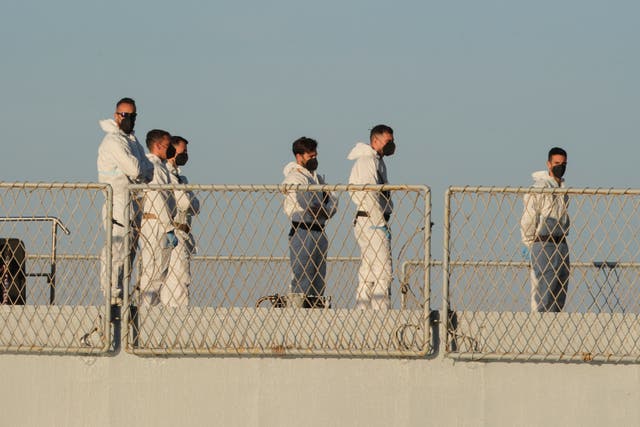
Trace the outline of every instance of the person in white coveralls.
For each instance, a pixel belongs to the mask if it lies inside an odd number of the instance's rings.
[[[140,235],[142,262],[140,284],[140,302],[142,306],[152,306],[157,305],[163,300],[169,301],[170,297],[162,297],[161,293],[168,292],[166,282],[171,252],[178,244],[174,229],[173,221],[175,202],[173,192],[169,190],[144,190],[142,223]],[[153,180],[149,184],[171,184],[170,174],[166,166],[166,159],[175,155],[175,148],[171,145],[170,134],[163,130],[155,129],[147,132],[146,143],[149,152],[146,156],[154,166]]]
[[[285,193],[284,210],[291,222],[289,237],[290,260],[293,276],[291,283],[291,292],[305,295],[303,303],[303,308],[325,308],[323,297],[325,292],[326,262],[328,247],[328,241],[324,230],[327,220],[335,214],[337,209],[337,200],[330,192],[316,191],[296,191],[295,186],[318,185],[326,184],[324,178],[316,172],[318,166],[317,153],[317,142],[310,138],[302,137],[293,142],[292,149],[295,160],[287,164],[283,171],[285,178],[282,184],[286,186]]]
[[[567,194],[532,193],[524,195],[524,209],[520,224],[523,246],[523,255],[531,264],[531,312],[559,312],[563,310],[566,300],[570,269],[569,249],[566,239],[569,233],[570,220],[568,213],[569,198]],[[554,147],[548,152],[547,170],[532,173],[535,188],[564,188],[563,176],[566,170],[567,154],[562,148]]]
[[[191,283],[191,274],[190,265],[191,257],[195,252],[195,239],[191,232],[192,217],[200,212],[200,204],[198,199],[192,191],[188,191],[176,189],[174,193],[175,206],[173,224],[178,243],[171,251],[168,274],[166,280],[166,291],[161,292],[161,301],[164,306],[173,307],[186,307],[189,302],[189,287]],[[188,184],[188,178],[182,174],[180,167],[185,165],[188,160],[187,140],[179,136],[171,136],[171,143],[175,150],[175,155],[167,160],[166,164],[169,171],[172,184]]]
[[[100,127],[106,133],[99,147],[97,159],[98,181],[111,185],[113,198],[111,218],[107,218],[107,205],[103,209],[103,215],[106,227],[107,222],[112,222],[112,250],[111,277],[107,276],[106,246],[101,253],[101,286],[105,296],[111,287],[111,302],[115,304],[121,301],[123,290],[123,279],[125,262],[133,263],[136,252],[138,236],[137,231],[140,227],[141,211],[137,208],[141,205],[135,202],[129,216],[131,225],[130,248],[124,248],[125,232],[125,212],[130,209],[130,203],[128,195],[128,185],[132,183],[147,183],[152,180],[154,168],[145,155],[144,149],[137,139],[134,133],[135,121],[137,116],[135,100],[128,98],[123,98],[117,102],[113,119],[99,120]]]
[[[361,252],[361,263],[358,274],[358,285],[356,295],[356,309],[388,309],[390,305],[390,297],[392,277],[391,235],[388,223],[393,210],[393,205],[389,191],[351,191],[351,197],[357,208],[354,224],[354,233]],[[369,185],[388,184],[387,172],[384,157],[393,155],[396,147],[392,128],[383,124],[375,126],[371,131],[369,144],[360,142],[352,149],[347,158],[354,161],[349,180],[349,185]]]

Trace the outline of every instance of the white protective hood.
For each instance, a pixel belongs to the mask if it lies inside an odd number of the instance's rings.
[[[285,165],[285,166],[283,170],[283,174],[286,178],[292,171],[298,170],[302,173],[308,172],[307,170],[294,161],[292,161]],[[309,173],[305,174],[306,175],[310,175],[310,171]]]
[[[534,187],[549,187],[553,188],[558,187],[563,187],[564,180],[562,178],[560,186],[557,182],[552,176],[551,177],[546,169],[541,171],[537,171],[532,173],[532,178],[534,182]]]
[[[363,143],[358,141],[355,146],[349,153],[347,157],[348,160],[355,160],[362,157],[377,157],[377,152],[368,144]]]
[[[106,133],[119,133],[121,132],[118,125],[117,124],[114,119],[106,119],[102,120],[99,120],[99,124],[102,130]]]

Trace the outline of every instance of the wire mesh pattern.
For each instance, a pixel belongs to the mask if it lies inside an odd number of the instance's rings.
[[[638,360],[640,356],[640,264],[637,260],[640,255],[640,192],[635,190],[500,188],[465,187],[449,189],[445,200],[445,240],[443,266],[443,306],[448,308],[445,351],[449,356],[467,358],[537,359],[546,360]],[[541,309],[532,302],[532,297],[540,292],[540,278],[531,272],[538,259],[523,246],[521,228],[525,198],[532,195],[552,200],[568,200],[569,232],[552,240],[547,236],[535,238],[554,251],[562,252],[564,243],[568,249],[568,257],[561,262],[571,271],[566,287],[566,303],[560,305],[560,310]]]
[[[431,351],[429,327],[429,269],[424,267],[430,257],[430,192],[425,186],[346,186],[342,185],[296,186],[167,185],[157,186],[134,185],[130,187],[132,200],[139,200],[141,222],[128,231],[131,240],[139,233],[140,246],[150,248],[147,256],[138,257],[132,269],[130,292],[126,295],[128,328],[125,338],[125,349],[136,354],[197,354],[230,353],[279,354],[418,355]],[[361,254],[353,232],[357,208],[350,198],[356,191],[377,195],[389,190],[395,208],[384,232],[390,231],[393,270],[388,309],[355,309]],[[292,193],[321,200],[332,197],[337,205],[335,212],[326,213],[321,224],[325,231],[317,231],[318,223],[294,225],[283,209],[285,198]],[[189,228],[178,227],[167,220],[163,211],[167,206],[173,219],[183,197],[198,199],[198,210],[188,214]],[[295,263],[304,264],[301,268],[313,284],[310,292],[300,291],[292,281]],[[292,251],[290,242],[300,231],[312,245]],[[188,254],[188,268],[175,266],[175,253]],[[177,297],[181,285],[187,283],[188,298]],[[310,256],[312,251],[320,251],[320,257]],[[324,275],[320,264],[327,264]],[[190,247],[184,252],[183,243]]]
[[[112,198],[111,187],[95,184],[31,183],[1,183],[0,188],[0,276],[2,287],[2,303],[0,307],[0,350],[14,352],[96,353],[108,351],[112,343],[109,330],[110,312],[99,283],[100,262],[99,256],[110,234],[110,222],[105,229],[103,222],[103,206],[110,206]],[[111,259],[109,249],[105,253],[107,262]]]

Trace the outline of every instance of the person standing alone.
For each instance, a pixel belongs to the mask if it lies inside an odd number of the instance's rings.
[[[524,195],[524,209],[520,224],[523,247],[523,256],[531,262],[531,312],[561,312],[565,306],[570,270],[569,250],[566,238],[569,233],[570,220],[568,213],[569,199],[567,193],[537,193],[535,191]],[[548,152],[547,169],[532,174],[535,188],[544,188],[553,189],[564,188],[564,175],[567,164],[567,153],[563,148],[554,147]]]

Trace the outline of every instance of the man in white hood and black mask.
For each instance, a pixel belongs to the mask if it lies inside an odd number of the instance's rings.
[[[393,209],[393,205],[389,191],[351,191],[351,197],[357,208],[354,229],[356,239],[361,250],[362,259],[358,276],[359,280],[356,296],[356,309],[388,309],[390,305],[390,297],[392,277],[391,235],[388,223]],[[370,131],[370,144],[360,142],[352,149],[347,158],[355,161],[349,179],[349,185],[375,185],[388,184],[387,173],[384,157],[393,155],[396,147],[392,128],[382,124],[375,127]]]
[[[174,189],[174,196],[175,205],[173,209],[175,234],[178,244],[172,249],[169,264],[169,269],[166,280],[165,292],[160,293],[162,305],[170,307],[184,307],[188,305],[189,299],[189,288],[191,281],[190,260],[196,249],[196,243],[191,229],[192,217],[200,213],[200,203],[194,192],[188,190]],[[166,166],[170,174],[171,184],[189,184],[186,176],[182,174],[180,167],[185,165],[188,160],[188,151],[187,147],[189,143],[185,138],[178,136],[171,136],[171,143],[175,150],[175,155],[167,159]]]
[[[153,179],[154,167],[145,155],[145,151],[133,132],[137,115],[135,101],[130,98],[122,98],[117,104],[113,119],[108,119],[99,121],[100,126],[106,134],[99,147],[97,161],[98,179],[100,183],[110,184],[113,192],[112,217],[106,218],[107,212],[106,205],[103,209],[104,220],[112,222],[112,252],[111,277],[107,277],[106,269],[106,247],[101,253],[101,282],[102,290],[106,293],[110,286],[112,303],[117,303],[122,299],[124,266],[128,254],[131,264],[135,256],[142,213],[140,207],[140,203],[134,203],[130,216],[131,227],[130,248],[124,248],[125,228],[125,213],[131,206],[128,196],[128,184],[133,183],[148,183]]]
[[[569,250],[566,240],[569,230],[570,222],[568,212],[568,194],[539,193],[533,192],[524,196],[524,210],[520,223],[524,257],[531,262],[531,312],[561,312],[565,304],[570,270]],[[562,148],[554,147],[548,152],[547,170],[532,173],[535,188],[564,188],[563,176],[566,170],[567,154]]]
[[[166,306],[173,299],[172,291],[166,285],[171,253],[179,243],[175,231],[173,220],[176,205],[173,191],[167,190],[144,190],[142,223],[140,233],[142,262],[139,287],[140,293],[140,305],[145,306],[153,306],[163,302]],[[171,183],[170,173],[166,165],[167,159],[175,156],[176,149],[171,143],[171,135],[166,131],[159,129],[153,129],[147,133],[146,140],[148,151],[147,157],[154,166],[154,176],[150,184],[155,185],[166,185]]]
[[[296,161],[288,163],[283,170],[285,178],[282,184],[286,186],[285,193],[284,210],[291,222],[289,237],[290,261],[293,274],[291,285],[291,293],[305,294],[303,308],[324,308],[324,300],[326,268],[326,261],[328,249],[328,241],[324,230],[327,220],[335,214],[337,209],[337,199],[329,193],[324,191],[298,191],[295,186],[320,185],[325,184],[324,177],[317,174],[316,170],[318,166],[317,155],[317,142],[310,138],[302,137],[293,142],[292,149]]]

